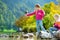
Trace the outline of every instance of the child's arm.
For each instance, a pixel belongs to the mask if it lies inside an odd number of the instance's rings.
[[[43,11],[42,9],[42,15],[44,18],[45,13],[44,9]]]
[[[44,17],[45,13],[44,10],[39,11],[42,13],[38,14],[43,17]]]
[[[26,16],[30,16],[35,14],[35,10],[34,12],[28,13],[27,12]]]

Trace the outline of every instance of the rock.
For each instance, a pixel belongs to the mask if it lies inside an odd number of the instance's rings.
[[[29,37],[34,37],[34,34],[32,33],[28,33]]]
[[[41,30],[41,35],[39,35],[43,38],[52,38],[53,37],[50,33],[42,31]]]
[[[24,38],[28,38],[30,36],[27,34],[23,34],[22,37]]]
[[[59,30],[55,33],[55,37],[60,38],[60,30]]]
[[[10,35],[5,34],[1,34],[0,37],[8,37]]]

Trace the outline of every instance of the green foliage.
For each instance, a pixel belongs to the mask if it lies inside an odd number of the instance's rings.
[[[52,15],[51,14],[47,14],[44,18],[43,22],[46,29],[50,29],[48,28],[53,27],[54,21],[54,19]]]
[[[60,0],[57,0],[59,4],[60,4]]]
[[[18,27],[22,27],[23,31],[25,30],[29,32],[30,32],[31,29],[32,31],[36,31],[34,30],[36,28],[36,23],[35,23],[36,20],[35,20],[35,16],[30,16],[30,17],[27,17],[27,16],[22,16],[22,17],[20,17],[20,19],[17,20],[16,22],[16,24]],[[34,28],[34,29],[33,29]],[[27,30],[26,30],[27,29]]]
[[[2,27],[2,31],[6,31],[6,30],[8,31],[6,28],[8,27],[7,25],[8,25],[12,27],[12,25],[14,25],[15,20],[16,21],[16,16],[15,15],[13,15],[12,11],[8,9],[8,6],[3,2],[0,0],[0,31]],[[3,29],[6,29],[6,30],[3,30]]]
[[[45,4],[43,8],[46,14],[46,15],[50,13],[50,4]]]
[[[4,29],[3,32],[16,32],[16,30],[10,29],[11,30]]]
[[[7,9],[7,5],[0,0],[0,24],[5,24],[4,15],[2,14],[5,14],[8,8]]]

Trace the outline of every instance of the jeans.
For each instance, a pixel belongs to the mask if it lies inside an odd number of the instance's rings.
[[[37,20],[36,23],[37,32],[40,32],[42,29],[42,31],[46,31],[44,27],[43,26],[42,20]],[[41,28],[41,29],[40,30],[40,28]]]
[[[58,29],[54,27],[50,27],[52,28],[49,28],[51,34],[54,34],[53,31],[57,31]]]

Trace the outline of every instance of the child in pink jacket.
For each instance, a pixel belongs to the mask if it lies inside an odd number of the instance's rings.
[[[36,16],[36,26],[38,34],[41,30],[43,31],[46,31],[44,27],[43,26],[43,22],[42,21],[45,14],[45,13],[41,8],[40,10],[40,6],[41,5],[37,4],[36,3],[34,12],[28,13],[27,12],[26,16],[30,16],[35,14]],[[41,29],[40,30],[40,28],[41,28]]]

